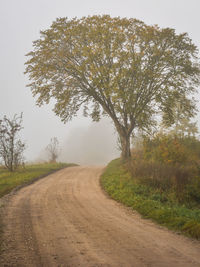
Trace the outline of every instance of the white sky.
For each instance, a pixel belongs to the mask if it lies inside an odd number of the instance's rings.
[[[28,80],[24,73],[24,62],[27,60],[25,54],[32,50],[32,41],[38,39],[40,30],[47,29],[57,17],[79,17],[97,14],[108,14],[112,16],[131,17],[142,20],[148,24],[157,24],[161,27],[171,27],[176,29],[177,33],[187,32],[195,44],[200,48],[200,0],[194,0],[103,0],[99,1],[95,0],[74,0],[72,1],[66,0],[0,0],[0,118],[4,115],[11,117],[16,113],[24,112],[24,129],[22,134],[26,142],[28,147],[25,154],[27,160],[33,160],[38,157],[41,151],[48,143],[51,137],[57,136],[65,151],[61,159],[69,161],[71,159],[67,152],[67,143],[73,150],[73,144],[76,144],[73,153],[78,150],[77,143],[81,145],[84,139],[80,137],[80,133],[83,131],[83,136],[87,139],[86,135],[90,136],[88,128],[93,130],[98,141],[98,151],[102,146],[102,151],[106,148],[107,155],[106,160],[110,159],[117,154],[114,142],[113,131],[108,130],[107,136],[110,141],[110,147],[108,150],[108,142],[104,145],[105,135],[103,138],[99,128],[96,124],[91,127],[91,120],[82,117],[81,115],[69,123],[64,124],[53,114],[51,105],[40,108],[35,105],[35,100],[32,96],[29,88],[26,87]],[[103,127],[111,128],[107,122]],[[77,130],[79,133],[79,137],[74,134]],[[94,151],[95,143],[91,143]],[[200,120],[200,116],[198,115],[198,123]],[[73,135],[77,137],[73,140]],[[93,153],[90,158],[94,158]],[[104,162],[100,159],[99,163]],[[87,157],[89,164],[90,159]],[[96,126],[98,130],[94,130]],[[81,157],[85,156],[81,153]]]

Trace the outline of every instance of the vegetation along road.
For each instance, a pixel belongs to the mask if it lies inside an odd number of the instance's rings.
[[[167,266],[182,266],[200,266],[200,245],[199,241],[195,241],[171,232],[155,224],[148,220],[144,220],[136,213],[107,197],[102,190],[99,184],[99,178],[103,170],[103,167],[82,167],[70,167],[59,171],[44,178],[29,186],[25,187],[4,199],[6,203],[4,207],[3,214],[5,227],[0,266],[116,266],[131,266],[135,267],[140,266]]]

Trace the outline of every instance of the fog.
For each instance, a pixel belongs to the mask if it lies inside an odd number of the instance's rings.
[[[23,72],[25,71],[24,63],[27,59],[25,54],[32,50],[32,42],[40,37],[39,31],[47,29],[57,17],[79,17],[97,14],[108,14],[112,16],[131,17],[143,20],[146,24],[157,24],[161,27],[170,27],[175,28],[177,33],[187,32],[195,44],[200,48],[200,36],[199,32],[200,18],[199,14],[200,6],[200,0],[170,0],[166,1],[156,0],[104,0],[100,1],[88,0],[83,1],[79,0],[70,1],[66,0],[59,0],[55,1],[51,0],[0,0],[0,34],[1,38],[0,49],[0,118],[5,115],[12,118],[14,114],[23,112],[24,116],[23,123],[24,128],[20,136],[27,142],[27,148],[25,154],[26,161],[32,161],[39,158],[52,137],[57,137],[60,143],[62,150],[59,160],[77,162],[81,164],[104,164],[113,158],[118,156],[119,152],[116,148],[116,136],[114,136],[114,128],[110,121],[104,120],[98,123],[93,123],[90,119],[82,117],[81,113],[69,123],[63,124],[60,119],[52,112],[53,104],[47,105],[40,108],[35,105],[35,100],[32,96],[29,88],[26,87],[29,81]],[[200,119],[198,114],[197,118],[199,126]]]
[[[120,152],[118,148],[117,135],[113,128],[110,120],[104,118],[99,123],[95,122],[89,125],[76,126],[71,129],[68,134],[66,138],[61,142],[59,142],[58,149],[58,161],[62,162],[75,163],[82,165],[106,165],[110,161],[115,158],[120,156]],[[47,150],[43,147],[38,156],[34,161],[37,162],[45,162],[49,160],[49,156]]]
[[[117,137],[114,132],[114,128],[111,127],[111,122],[105,119],[99,122],[91,124],[89,127],[79,127],[73,128],[70,132],[70,134],[64,143],[63,142],[61,153],[59,159],[65,162],[75,162],[81,164],[104,165],[114,158],[119,156],[119,151],[117,148]]]

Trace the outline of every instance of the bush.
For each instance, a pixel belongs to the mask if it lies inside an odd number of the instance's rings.
[[[187,162],[191,159],[190,158],[189,152],[178,137],[170,135],[166,135],[160,134],[153,139],[145,138],[143,144],[144,152],[144,156],[146,160],[150,159],[159,162],[170,164],[178,164],[176,163],[182,164]]]
[[[131,175],[138,183],[147,185],[161,192],[167,192],[169,198],[180,203],[184,203],[188,206],[200,205],[200,156],[200,141],[193,137],[180,137],[169,135],[158,135],[151,139],[146,137],[143,142],[143,146],[140,146],[140,149],[136,149],[132,151],[132,159],[128,165],[128,170],[130,171]]]

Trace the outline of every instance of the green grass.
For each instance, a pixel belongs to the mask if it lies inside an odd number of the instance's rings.
[[[15,188],[19,186],[22,186],[35,180],[50,173],[68,166],[72,166],[75,164],[57,163],[52,164],[48,163],[43,164],[28,165],[23,169],[21,169],[15,172],[10,172],[6,169],[4,168],[0,168],[0,197],[4,196],[10,192]]]
[[[194,208],[195,209],[190,209],[184,205],[174,202],[170,199],[164,194],[157,190],[146,185],[141,184],[137,182],[137,180],[132,178],[129,172],[124,168],[119,159],[110,162],[105,171],[101,177],[101,184],[104,190],[114,199],[136,210],[146,218],[149,218],[166,227],[173,230],[178,231],[188,236],[198,239],[200,239],[200,209]]]

